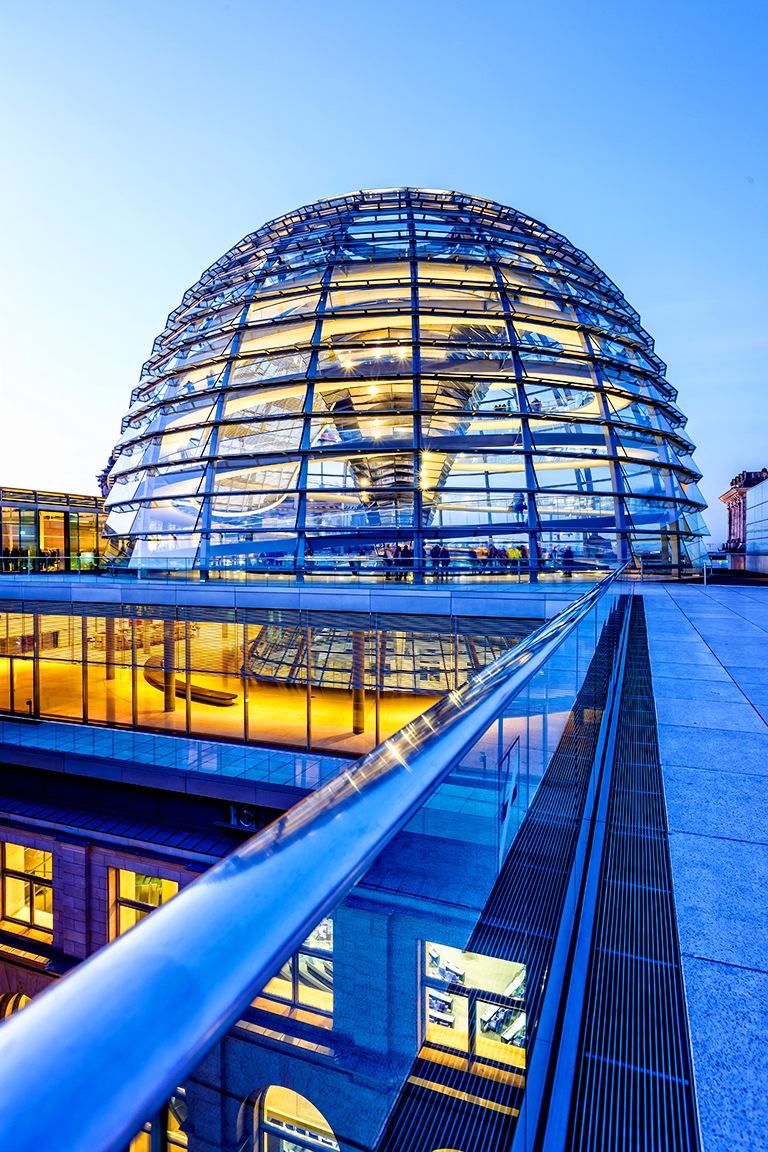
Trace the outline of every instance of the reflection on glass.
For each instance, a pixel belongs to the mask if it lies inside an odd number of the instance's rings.
[[[188,1138],[184,1130],[188,1115],[188,1108],[185,1089],[179,1088],[169,1101],[167,1112],[167,1140],[169,1152],[174,1148],[188,1148]]]
[[[256,1005],[270,1009],[269,1001],[273,999],[295,1007],[304,1006],[326,1016],[332,1016],[334,1007],[333,952],[333,920],[329,917],[323,919],[304,942],[300,950],[285,963],[279,973],[265,987]]]
[[[272,1086],[262,1096],[256,1118],[255,1148],[260,1152],[300,1152],[305,1149],[316,1149],[338,1150],[339,1146],[332,1130],[326,1119],[312,1103],[300,1094],[284,1087]]]
[[[294,958],[292,957],[283,965],[280,971],[265,987],[263,991],[263,995],[275,998],[289,1002],[293,1000],[293,976]]]
[[[425,1015],[424,1042],[418,1057],[423,1060],[440,1062],[438,1052],[448,1048],[467,1057],[467,1068],[477,1072],[487,1062],[508,1067],[511,1075],[517,1076],[525,1067],[526,1020],[525,1005],[525,965],[461,950],[453,947],[428,942],[423,946]]]

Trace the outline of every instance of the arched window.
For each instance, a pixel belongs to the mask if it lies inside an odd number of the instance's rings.
[[[254,1152],[318,1152],[322,1150],[339,1150],[339,1145],[329,1124],[320,1111],[307,1099],[293,1090],[272,1085],[261,1094],[254,1112]]]
[[[22,993],[19,992],[15,993],[6,993],[0,996],[0,1020],[5,1019],[15,1012],[22,1008],[30,1002],[30,997]]]

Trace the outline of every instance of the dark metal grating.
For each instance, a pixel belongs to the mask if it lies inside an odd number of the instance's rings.
[[[673,893],[663,781],[659,754],[643,601],[639,596],[633,600],[628,647],[609,800],[596,915],[566,1146],[572,1152],[624,1152],[636,1149],[663,1152],[696,1152],[700,1149],[691,1052]]]

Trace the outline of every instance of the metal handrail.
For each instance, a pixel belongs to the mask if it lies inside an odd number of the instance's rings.
[[[118,1152],[171,1095],[314,928],[328,914],[480,736],[574,630],[625,569],[623,565],[558,616],[266,828],[119,939],[104,948],[0,1026],[0,1128],[4,1148],[17,1152],[39,1146],[51,1152]]]
[[[98,553],[48,555],[31,553],[16,556],[0,555],[0,576],[13,577],[51,576],[58,577],[91,576],[128,581],[153,580],[190,580],[258,582],[273,577],[311,582],[325,579],[350,581],[438,583],[459,580],[484,581],[488,579],[522,582],[532,576],[606,574],[621,564],[577,555],[568,565],[558,560],[540,560],[532,567],[528,559],[510,557],[505,561],[483,559],[474,563],[462,555],[454,555],[447,566],[435,565],[430,558],[425,563],[401,562],[398,566],[388,565],[380,558],[352,556],[309,560],[300,563],[290,556],[284,564],[275,560],[242,564],[239,560],[233,567],[212,562],[205,570],[196,565],[182,568],[142,567],[129,568],[111,563]]]

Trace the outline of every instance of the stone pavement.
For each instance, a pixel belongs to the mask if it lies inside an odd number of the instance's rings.
[[[705,1152],[768,1149],[768,684],[768,588],[711,586],[707,588],[671,584],[637,587],[644,597],[667,804],[675,891]]]

